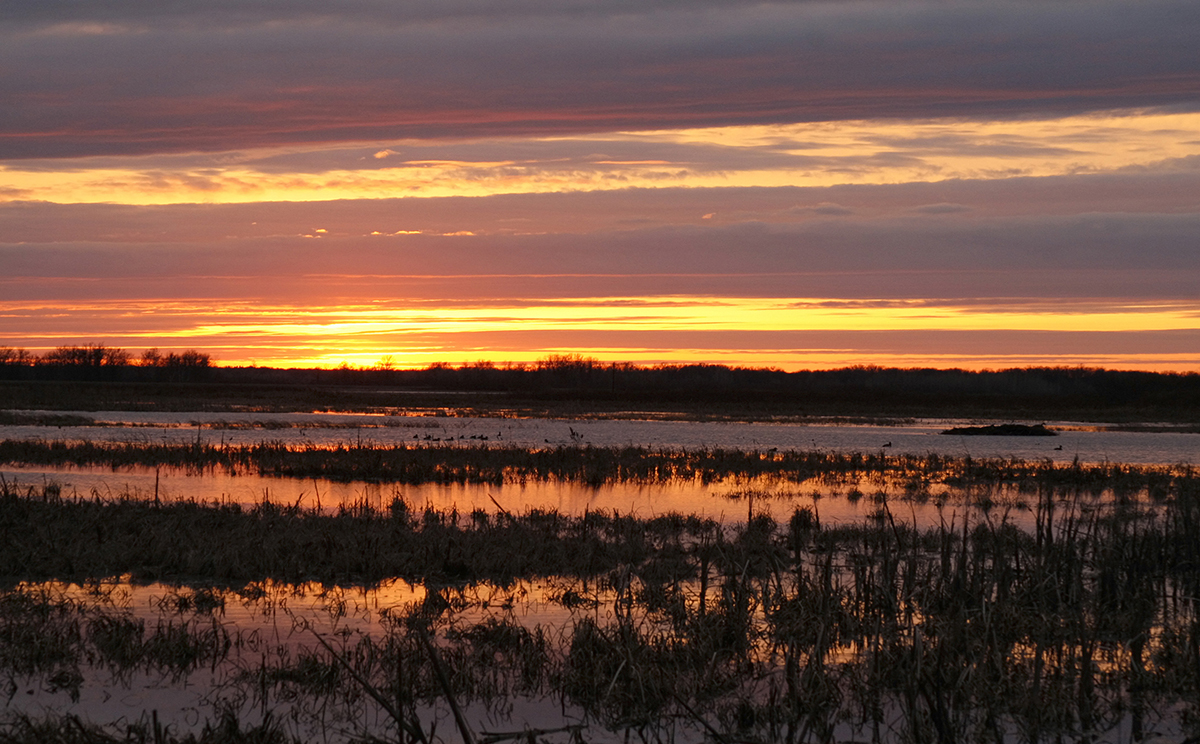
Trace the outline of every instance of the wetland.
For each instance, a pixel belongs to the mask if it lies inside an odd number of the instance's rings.
[[[0,741],[125,742],[459,741],[853,742],[1189,741],[1200,733],[1200,471],[1194,468],[1200,437],[1187,420],[979,418],[833,415],[800,419],[658,415],[575,409],[553,415],[388,405],[300,411],[257,410],[248,399],[184,411],[148,402],[113,407],[111,389],[104,407],[35,405],[21,392],[0,418]],[[939,435],[949,427],[1012,424],[1053,430],[1055,437]]]

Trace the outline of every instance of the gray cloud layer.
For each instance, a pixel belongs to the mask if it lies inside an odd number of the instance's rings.
[[[123,3],[38,2],[7,7],[0,31],[0,159],[221,149],[291,143],[588,131],[743,123],[956,115],[1015,116],[1139,106],[1193,106],[1200,101],[1200,5],[1192,0],[1021,2],[655,2],[584,3],[567,0],[495,4],[474,1],[317,3],[301,2]]]
[[[587,234],[359,237],[248,237],[167,243],[99,236],[99,240],[0,245],[0,259],[11,279],[3,291],[9,299],[60,299],[107,296],[124,298],[289,295],[317,303],[335,297],[521,298],[627,296],[643,294],[713,294],[788,297],[944,298],[1194,298],[1200,275],[1194,237],[1200,233],[1199,214],[1093,214],[973,219],[952,215],[863,219],[848,223],[839,217],[792,224],[744,223],[714,227],[678,226]]]

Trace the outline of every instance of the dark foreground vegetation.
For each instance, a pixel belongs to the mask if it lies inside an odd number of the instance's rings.
[[[214,581],[228,586],[269,579],[291,582],[372,583],[396,577],[417,582],[482,581],[506,584],[521,578],[552,575],[596,576],[624,564],[640,564],[650,559],[665,537],[715,536],[719,529],[713,521],[678,517],[643,520],[606,513],[591,513],[577,520],[549,511],[534,511],[524,515],[414,511],[398,496],[382,513],[363,505],[341,508],[335,515],[267,502],[248,510],[239,506],[190,503],[158,504],[142,499],[65,498],[52,488],[36,496],[30,489],[0,488],[0,578],[74,581],[128,575],[139,581]]]
[[[1092,421],[1200,424],[1200,374],[1155,373],[1082,368],[1036,368],[983,371],[857,367],[836,370],[791,372],[701,364],[646,367],[573,356],[552,356],[533,364],[498,365],[486,362],[460,366],[434,365],[425,369],[282,369],[217,367],[206,355],[191,351],[161,353],[152,349],[136,358],[119,348],[64,347],[41,357],[0,346],[0,409],[103,410],[218,410],[432,412],[466,415],[648,415],[759,420],[798,417],[890,418],[920,416],[1047,420],[1052,418]]]
[[[75,715],[49,719],[38,719],[22,716],[6,724],[0,724],[0,744],[292,744],[295,739],[286,735],[280,727],[272,724],[243,726],[236,716],[228,713],[214,722],[207,722],[199,733],[179,733],[149,717],[135,722],[107,728],[86,721]]]
[[[0,599],[0,678],[57,680],[61,686],[83,685],[82,666],[177,671],[230,664],[222,699],[244,713],[274,706],[389,741],[587,741],[594,734],[617,731],[643,741],[793,742],[860,741],[952,742],[1089,741],[1123,727],[1132,742],[1169,727],[1179,741],[1200,731],[1200,492],[1192,484],[1159,504],[1109,503],[1045,492],[1031,498],[1032,528],[1019,530],[999,507],[956,515],[934,529],[916,530],[884,501],[863,525],[826,526],[811,509],[799,509],[783,524],[762,515],[732,529],[676,514],[649,520],[598,512],[574,518],[547,511],[496,514],[413,511],[399,498],[382,511],[359,505],[332,514],[264,504],[252,509],[118,499],[71,499],[50,488],[0,492],[0,574],[10,587]],[[399,575],[425,586],[424,599],[383,613],[382,629],[375,634],[296,626],[308,644],[285,652],[238,654],[243,640],[218,621],[223,604],[261,595],[264,580],[368,583]],[[188,583],[171,607],[194,615],[151,626],[117,608],[95,608],[16,581],[58,578],[89,584],[119,575]],[[481,732],[465,711],[471,704],[502,712],[518,698],[545,699],[572,716],[537,731]],[[546,600],[566,610],[565,619],[545,624],[477,599],[479,586],[508,587],[515,592],[538,578],[549,583]],[[75,737],[71,722],[10,724],[0,741],[110,741]],[[368,709],[383,712],[383,731],[359,729]],[[36,724],[63,738],[37,739]]]

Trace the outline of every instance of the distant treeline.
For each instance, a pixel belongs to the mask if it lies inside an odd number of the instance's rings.
[[[1200,422],[1200,374],[1123,371],[1077,367],[1036,367],[990,371],[950,369],[906,369],[858,366],[834,370],[787,371],[706,364],[640,366],[628,363],[611,363],[577,355],[554,355],[530,364],[475,363],[458,366],[435,364],[423,369],[397,369],[382,364],[372,368],[294,369],[214,366],[208,355],[193,351],[164,354],[152,349],[136,358],[122,349],[94,345],[59,348],[41,357],[0,346],[0,380],[34,382],[188,382],[217,384],[226,394],[293,389],[307,403],[322,396],[321,389],[338,388],[346,406],[360,407],[367,391],[425,393],[430,400],[444,393],[478,393],[454,401],[441,397],[430,405],[472,409],[530,406],[547,414],[572,413],[572,407],[598,411],[647,410],[769,417],[777,415],[912,416],[940,415],[1021,418],[1079,417],[1085,419]],[[415,399],[400,399],[372,396],[370,406],[416,405]],[[278,407],[279,401],[260,400],[255,404]],[[267,393],[245,393],[256,399]]]
[[[482,363],[461,366],[437,365],[418,370],[360,369],[313,370],[221,369],[221,376],[232,381],[405,387],[412,389],[505,393],[536,400],[628,403],[640,406],[662,404],[751,406],[769,410],[778,405],[780,414],[807,413],[877,414],[884,409],[901,415],[933,410],[953,410],[964,404],[975,409],[1025,409],[1029,411],[1083,409],[1129,409],[1131,413],[1200,411],[1200,374],[1118,371],[1095,368],[1046,367],[983,371],[952,369],[906,369],[859,366],[833,370],[787,372],[775,369],[732,367],[707,364],[640,366],[627,363],[605,363],[582,357],[553,357],[528,365],[498,365]]]
[[[80,346],[61,346],[40,356],[19,348],[0,347],[0,379],[48,381],[199,381],[208,379],[206,372],[212,368],[211,355],[193,350],[163,353],[156,348],[147,349],[137,358],[124,349],[97,344],[89,344]]]

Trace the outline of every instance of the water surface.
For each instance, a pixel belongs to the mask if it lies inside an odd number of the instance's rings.
[[[1200,457],[1200,433],[1112,431],[1096,425],[1065,421],[1040,422],[1060,431],[1056,437],[940,435],[945,429],[977,423],[972,421],[924,419],[892,426],[868,425],[602,419],[523,419],[470,417],[303,413],[111,412],[31,412],[86,416],[109,426],[0,426],[0,438],[65,440],[228,443],[249,444],[266,441],[324,446],[352,443],[462,442],[472,444],[491,442],[534,447],[557,445],[636,446],[691,449],[702,448],[821,450],[841,452],[885,452],[903,454],[1015,458],[1035,460],[1161,464],[1195,463]]]

